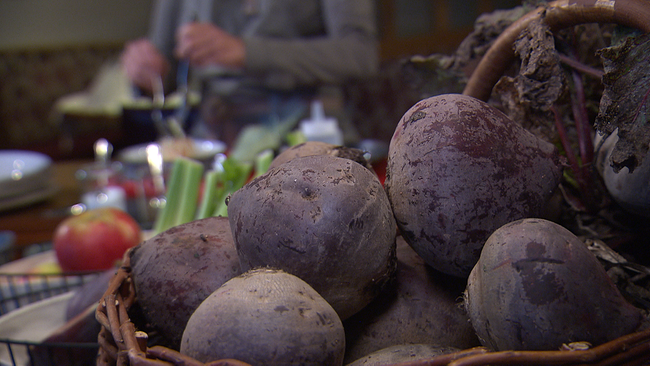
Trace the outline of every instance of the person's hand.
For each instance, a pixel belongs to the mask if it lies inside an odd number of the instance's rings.
[[[159,78],[164,78],[170,69],[170,65],[168,61],[148,39],[139,39],[126,44],[123,52],[121,56],[121,60],[128,78],[138,87],[148,92],[152,92],[153,88],[152,81]]]
[[[174,55],[180,59],[187,59],[192,65],[202,66],[214,64],[232,68],[243,68],[245,64],[245,47],[243,42],[240,38],[236,37],[209,23],[189,23],[179,28],[177,35],[177,44]]]

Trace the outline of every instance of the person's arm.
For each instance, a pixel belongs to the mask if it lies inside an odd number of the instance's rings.
[[[298,40],[286,40],[255,37],[244,37],[246,60],[246,69],[251,72],[265,76],[267,82],[279,87],[291,88],[300,85],[307,85],[319,83],[327,83],[338,84],[354,78],[366,78],[376,73],[379,66],[377,34],[373,0],[322,0],[323,18],[328,33],[327,37]]]

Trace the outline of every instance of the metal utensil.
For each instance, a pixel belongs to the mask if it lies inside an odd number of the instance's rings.
[[[189,89],[188,85],[189,69],[189,62],[185,60],[180,60],[177,71],[177,91],[180,96],[180,104],[173,115],[167,119],[167,126],[173,136],[177,138],[185,138],[186,136],[183,128],[189,115],[188,98]]]
[[[163,113],[165,98],[163,82],[161,77],[159,76],[152,79],[153,92],[152,109],[152,119],[160,136],[170,136],[178,138],[185,138],[185,132],[178,121],[176,116],[172,116],[168,118],[164,118]],[[182,102],[179,110],[184,110],[186,102]],[[186,94],[183,99],[187,98]]]
[[[165,98],[162,77],[158,76],[152,78],[153,97],[152,102],[152,108],[151,117],[158,132],[159,136],[166,136],[169,134],[166,127],[162,111],[164,104]]]
[[[178,64],[176,77],[177,89],[181,98],[181,103],[176,112],[172,122],[171,123],[175,125],[170,127],[182,131],[186,125],[190,110],[188,102],[189,88],[189,78],[190,64],[188,59],[181,59]],[[199,18],[198,14],[195,10],[191,17],[190,23],[197,22]]]
[[[188,102],[189,90],[188,79],[189,81],[189,61],[185,60],[180,60],[177,71],[177,90],[180,95],[180,99],[181,103],[175,114],[175,122],[177,125],[177,127],[181,127],[185,126],[190,110]],[[183,132],[182,128],[179,129]]]

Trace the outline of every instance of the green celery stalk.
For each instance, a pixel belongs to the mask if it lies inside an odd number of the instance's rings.
[[[214,211],[212,215],[215,216],[220,216],[227,217],[227,206],[225,202],[226,198],[230,193],[229,191],[223,190],[222,190],[216,198],[215,200],[216,206]]]
[[[274,153],[272,149],[268,149],[263,151],[256,156],[255,163],[255,172],[254,177],[258,177],[268,171],[270,165],[274,157]]]
[[[229,188],[229,192],[233,192],[244,186],[250,177],[251,173],[253,169],[253,164],[249,162],[239,162],[237,166],[237,171],[236,176],[232,179],[232,183]]]
[[[206,218],[212,215],[216,208],[216,200],[219,193],[218,183],[224,173],[221,171],[215,170],[211,170],[205,173],[203,196],[196,215],[195,219],[201,219]]]
[[[224,172],[223,191],[218,196],[216,200],[216,207],[213,216],[227,216],[227,206],[225,203],[225,198],[230,194],[241,188],[247,182],[253,168],[253,164],[249,162],[241,162],[229,156],[222,164],[222,167]]]
[[[177,208],[175,214],[174,226],[186,223],[192,221],[195,217],[197,208],[200,183],[203,175],[204,169],[203,165],[199,162],[195,160],[187,158],[179,158],[182,159],[187,163],[184,169],[183,183],[180,192],[181,197],[179,206]]]
[[[289,146],[293,146],[302,143],[306,142],[307,140],[304,134],[299,130],[295,130],[295,131],[290,132],[286,135],[285,139],[288,145]]]
[[[181,197],[180,192],[182,187],[185,168],[187,164],[184,160],[177,159],[173,162],[167,186],[166,197],[166,203],[157,213],[153,228],[154,235],[166,230],[173,226],[175,222],[175,212],[180,204]]]

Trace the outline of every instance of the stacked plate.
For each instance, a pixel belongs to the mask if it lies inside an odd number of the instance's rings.
[[[53,187],[50,181],[52,161],[48,156],[36,152],[17,150],[0,150],[0,212],[29,205],[47,199],[55,193],[55,187]]]

